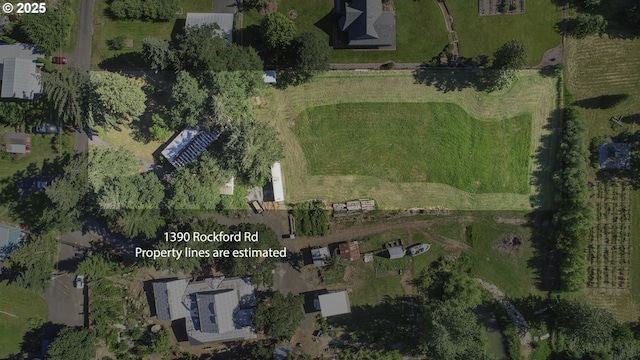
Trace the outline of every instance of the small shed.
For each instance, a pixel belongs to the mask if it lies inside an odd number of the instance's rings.
[[[234,191],[234,182],[235,178],[233,177],[231,177],[229,181],[222,186],[219,191],[220,195],[233,195]]]
[[[391,247],[387,249],[389,255],[389,259],[398,259],[404,257],[406,252],[404,248],[401,246],[394,246],[396,247]]]
[[[312,249],[311,252],[312,257],[314,265],[317,267],[321,267],[325,265],[325,261],[329,256],[330,258],[330,253],[327,247],[324,247],[320,248]]]
[[[19,154],[25,154],[31,152],[31,143],[30,134],[22,133],[5,133],[6,150],[8,153]]]
[[[323,317],[327,317],[337,315],[345,314],[351,312],[349,299],[347,291],[342,291],[334,292],[326,294],[320,295],[318,297],[321,313]]]
[[[358,242],[354,241],[353,241],[345,243],[339,244],[339,252],[342,257],[348,261],[359,260],[360,258],[359,247]]]
[[[272,70],[268,70],[263,73],[263,82],[267,84],[276,84],[277,82],[277,78],[276,71]]]

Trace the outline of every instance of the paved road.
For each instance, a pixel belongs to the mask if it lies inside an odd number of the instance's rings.
[[[236,13],[237,9],[237,1],[235,0],[213,0],[213,13]]]
[[[91,64],[91,51],[92,43],[93,21],[93,13],[95,2],[95,0],[81,0],[80,5],[79,24],[77,42],[75,52],[73,58],[73,62],[76,67],[88,70]]]

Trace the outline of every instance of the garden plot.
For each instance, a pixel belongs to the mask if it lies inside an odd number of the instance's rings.
[[[592,183],[595,205],[595,217],[591,237],[591,243],[586,250],[586,255],[590,265],[587,278],[587,287],[612,290],[626,290],[630,288],[630,246],[631,216],[630,212],[631,202],[630,185],[619,181],[605,182],[598,181]]]
[[[524,0],[478,0],[478,13],[480,16],[487,15],[497,15],[506,13],[509,14],[514,14],[523,13],[525,10],[524,4]]]

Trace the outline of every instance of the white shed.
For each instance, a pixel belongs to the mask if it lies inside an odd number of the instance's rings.
[[[284,193],[283,180],[282,176],[281,165],[279,162],[275,162],[271,167],[272,181],[273,187],[274,201],[281,202],[285,200]]]

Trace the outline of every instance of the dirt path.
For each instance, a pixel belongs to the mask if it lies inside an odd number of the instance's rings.
[[[454,27],[454,20],[447,7],[445,1],[436,1],[440,9],[444,19],[450,42],[453,46],[452,52],[454,56],[454,60],[459,57],[459,46],[457,38]]]
[[[469,246],[461,242],[443,237],[436,239],[423,231],[436,224],[458,223],[471,222],[475,219],[470,216],[456,216],[429,220],[423,220],[407,221],[395,223],[384,223],[373,225],[358,225],[347,228],[338,228],[332,229],[331,235],[288,239],[282,239],[281,243],[292,251],[299,251],[305,247],[325,246],[331,243],[351,240],[371,235],[397,230],[409,232],[414,231],[419,231],[428,236],[429,238],[442,243],[442,245],[450,249],[464,249]]]
[[[521,343],[521,355],[526,358],[532,353],[533,347],[533,338],[526,326],[526,322],[524,318],[506,295],[498,288],[494,285],[478,278],[474,279],[486,290],[491,294],[493,298],[501,304],[511,319],[519,335]]]

